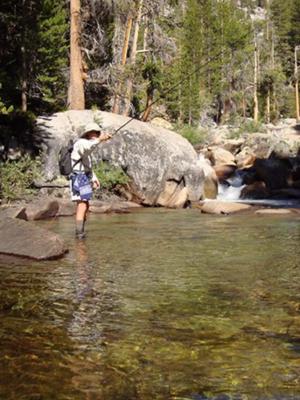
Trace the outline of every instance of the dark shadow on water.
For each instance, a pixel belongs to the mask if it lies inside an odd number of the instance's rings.
[[[296,130],[295,131],[299,134],[300,134],[300,123],[298,123],[292,128]]]

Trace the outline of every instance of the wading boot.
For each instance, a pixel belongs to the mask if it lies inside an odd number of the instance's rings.
[[[84,239],[86,236],[85,232],[84,231],[85,221],[77,220],[76,223],[75,237],[80,240]]]

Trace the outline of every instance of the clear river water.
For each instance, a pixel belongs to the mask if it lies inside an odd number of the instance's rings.
[[[0,309],[1,313],[0,336],[0,400],[19,400],[121,400],[284,399],[300,399],[300,215],[270,216],[252,215],[214,216],[200,214],[198,210],[175,211],[159,209],[148,209],[128,214],[91,216],[88,225],[88,239],[77,243],[73,237],[73,218],[45,221],[38,224],[63,235],[71,250],[62,260],[45,262],[0,258]]]

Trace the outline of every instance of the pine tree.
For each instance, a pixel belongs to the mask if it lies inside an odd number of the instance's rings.
[[[275,28],[275,49],[277,56],[281,63],[287,76],[290,76],[293,69],[293,53],[289,41],[292,28],[292,20],[293,0],[287,0],[283,3],[282,0],[272,0],[271,5],[272,20],[274,24]]]
[[[56,103],[58,91],[63,98],[64,85],[62,76],[63,68],[67,62],[65,35],[67,25],[65,11],[59,0],[14,0],[10,1],[4,0],[1,4],[0,12],[1,50],[1,61],[0,78],[2,85],[1,97],[8,103],[12,103],[23,110],[40,108],[41,102],[45,105],[50,101]]]
[[[36,86],[43,101],[52,104],[56,108],[65,104],[66,94],[66,71],[68,63],[67,54],[68,49],[67,42],[67,32],[68,28],[66,7],[58,0],[43,0],[41,13],[38,18],[38,36],[37,63],[36,69],[37,73]]]

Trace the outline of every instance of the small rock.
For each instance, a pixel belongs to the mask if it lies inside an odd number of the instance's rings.
[[[291,214],[291,211],[287,209],[260,209],[255,212],[255,214],[264,215],[278,215]]]
[[[57,200],[53,199],[50,200],[45,198],[32,203],[27,206],[25,212],[27,221],[46,219],[51,218],[56,216],[59,210],[59,203]]]
[[[238,169],[243,169],[252,167],[254,162],[256,158],[254,152],[247,146],[243,148],[235,157]]]
[[[8,217],[13,218],[17,218],[21,219],[26,220],[26,212],[25,214],[26,207],[22,205],[21,206],[17,206],[1,207],[0,210],[0,218],[2,219]]]
[[[110,204],[106,204],[101,206],[93,205],[89,207],[89,211],[92,213],[98,214],[102,214],[107,213],[112,211],[112,208]]]
[[[236,166],[235,158],[233,154],[226,150],[222,148],[218,147],[213,147],[215,148],[209,148],[208,150],[212,152],[212,155],[213,165],[217,166],[221,165],[232,166]]]
[[[223,145],[224,149],[228,151],[233,154],[235,154],[240,150],[243,145],[245,141],[245,139],[243,138],[241,138],[237,139],[227,139]]]
[[[232,176],[236,170],[236,168],[235,166],[225,165],[217,165],[219,166],[214,166],[214,169],[216,173],[217,177],[220,182],[223,182]]]
[[[249,210],[253,207],[252,206],[247,204],[236,203],[217,201],[209,201],[207,202],[203,202],[205,203],[201,206],[201,210],[203,213],[216,214],[230,214],[239,212]]]
[[[57,212],[56,216],[72,216],[74,215],[76,211],[76,207],[75,203],[70,200],[62,199],[58,201],[59,205],[59,208]]]

